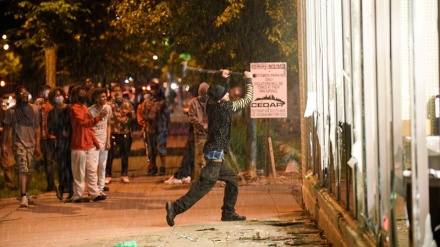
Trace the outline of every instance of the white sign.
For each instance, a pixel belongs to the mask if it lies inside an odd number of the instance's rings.
[[[250,71],[253,75],[252,83],[254,88],[253,95],[253,100],[251,104],[251,118],[287,118],[287,67],[286,63],[278,62],[280,63],[251,63],[250,66],[251,70]]]

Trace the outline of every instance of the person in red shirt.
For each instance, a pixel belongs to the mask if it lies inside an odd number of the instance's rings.
[[[86,90],[82,87],[76,87],[72,90],[71,99],[73,104],[70,110],[69,115],[72,127],[71,150],[71,155],[73,182],[73,191],[74,193],[72,198],[73,202],[78,203],[89,202],[91,198],[83,197],[84,187],[84,181],[87,185],[88,193],[93,201],[105,200],[106,196],[100,193],[97,184],[98,157],[99,153],[100,145],[94,134],[92,128],[108,114],[107,110],[103,109],[99,115],[93,118],[89,118],[88,109],[85,104],[87,99],[86,94]]]

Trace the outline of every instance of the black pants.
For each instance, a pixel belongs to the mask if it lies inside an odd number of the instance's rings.
[[[185,152],[183,156],[183,158],[179,168],[174,174],[174,178],[179,179],[185,178],[186,177],[191,176],[192,173],[194,169],[194,139],[188,139],[187,144],[186,142]]]
[[[238,191],[237,176],[230,166],[224,162],[213,162],[212,160],[208,160],[206,166],[202,169],[199,180],[194,184],[186,194],[173,203],[173,207],[176,214],[179,214],[184,212],[190,208],[210,191],[214,186],[218,180],[224,181],[226,185],[225,189],[222,209],[223,213],[229,214],[235,212],[235,206],[238,195]]]
[[[41,142],[41,149],[43,156],[43,158],[42,162],[45,169],[46,178],[47,182],[47,189],[49,190],[53,190],[55,189],[54,180],[54,176],[53,165],[56,147],[56,140],[54,139],[41,139],[40,144]]]
[[[111,134],[111,147],[108,153],[108,155],[106,167],[106,176],[111,178],[112,174],[112,165],[114,157],[119,154],[121,159],[121,176],[127,176],[128,172],[128,159],[130,154],[131,142],[132,144],[131,135],[129,134]]]
[[[62,138],[61,140],[57,140],[57,147],[55,153],[56,158],[58,165],[59,188],[60,194],[66,191],[69,195],[69,199],[73,194],[73,177],[71,167],[71,157],[70,142],[70,138]]]

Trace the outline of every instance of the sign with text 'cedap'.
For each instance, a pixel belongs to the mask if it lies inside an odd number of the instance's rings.
[[[251,72],[253,75],[252,82],[254,90],[253,93],[253,100],[251,104],[251,118],[287,118],[287,67],[286,63],[280,62],[276,63],[250,63]]]

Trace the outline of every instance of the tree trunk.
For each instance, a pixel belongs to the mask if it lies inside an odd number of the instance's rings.
[[[57,53],[57,49],[58,49],[56,45],[51,45],[53,46],[47,47],[46,46],[45,51],[46,77],[46,85],[48,85],[53,88],[56,86],[56,71]]]

